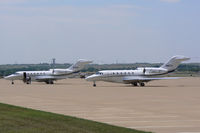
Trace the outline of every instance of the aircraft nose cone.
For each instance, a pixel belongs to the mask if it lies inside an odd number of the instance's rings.
[[[13,74],[5,77],[3,78],[7,80],[12,80],[17,76]]]
[[[9,75],[9,76],[4,77],[4,79],[9,80],[13,77],[13,75]]]
[[[93,81],[95,79],[96,75],[92,75],[85,78],[87,79],[85,80],[89,81]]]

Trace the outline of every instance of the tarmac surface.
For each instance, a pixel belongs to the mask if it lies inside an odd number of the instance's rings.
[[[151,131],[159,133],[200,133],[200,78],[182,78],[184,79],[155,81],[150,82],[144,87],[134,87],[130,85],[120,84],[101,82],[97,82],[97,87],[93,87],[91,82],[88,82],[83,79],[68,79],[59,81],[52,85],[47,85],[43,83],[38,83],[36,82],[29,85],[24,84],[20,81],[15,82],[15,85],[11,85],[11,82],[0,78],[0,102],[15,105],[62,114],[74,116],[97,121],[120,126],[142,130]]]

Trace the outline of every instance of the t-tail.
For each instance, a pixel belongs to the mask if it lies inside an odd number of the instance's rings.
[[[74,64],[70,67],[69,66],[69,70],[75,71],[79,71],[84,68],[84,66],[90,63],[92,63],[92,61],[81,59],[79,60]]]
[[[184,61],[190,60],[190,58],[184,56],[178,55],[177,56],[173,56],[170,60],[161,66],[160,68],[164,68],[165,69],[169,71],[167,72],[172,72],[176,70],[180,63]]]

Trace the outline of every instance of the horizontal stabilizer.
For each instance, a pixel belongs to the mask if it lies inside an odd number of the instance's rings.
[[[191,59],[189,58],[184,56],[178,55],[173,57],[169,60],[169,61],[162,65],[161,68],[168,70],[168,72],[171,72],[175,70],[181,62],[186,61]]]
[[[70,67],[69,66],[69,70],[76,71],[78,71],[84,68],[85,65],[92,63],[92,61],[81,59],[79,60],[75,63],[75,64]]]

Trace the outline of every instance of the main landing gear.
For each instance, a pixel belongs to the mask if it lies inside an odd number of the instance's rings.
[[[11,84],[14,85],[14,81],[12,81]]]
[[[141,82],[139,84],[141,87],[145,86],[145,83]],[[138,83],[136,82],[132,83],[133,86],[138,86]]]
[[[138,86],[137,83],[138,82],[135,82],[131,84],[134,86]]]
[[[50,80],[51,81],[46,81],[46,84],[54,84],[54,82]]]
[[[144,86],[146,85],[142,82],[141,81],[140,86],[144,87],[142,86]]]

